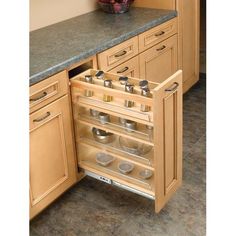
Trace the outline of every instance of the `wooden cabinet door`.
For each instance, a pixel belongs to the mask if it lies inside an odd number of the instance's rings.
[[[72,129],[71,116],[68,95],[65,96],[57,100],[35,112],[30,115],[30,199],[31,203],[30,210],[30,218],[34,217],[37,214],[54,200],[62,193],[76,182],[76,170],[74,148],[72,136]]]
[[[170,198],[176,191],[182,183],[182,95],[182,71],[178,71],[155,89],[154,94],[154,103],[155,107],[154,112],[154,127],[156,131],[154,136],[155,152],[154,156],[155,172],[155,197],[156,195],[155,208],[156,212],[159,212],[164,206]]]
[[[130,77],[139,78],[139,63],[138,56],[137,56],[133,58],[124,63],[109,71],[110,73],[114,73],[119,75],[121,76],[125,76]]]
[[[140,78],[143,79],[149,80],[155,82],[161,83],[177,71],[177,36],[175,35],[156,45],[144,52],[139,55],[140,69]]]

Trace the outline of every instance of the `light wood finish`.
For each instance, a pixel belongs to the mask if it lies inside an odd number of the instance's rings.
[[[96,156],[97,150],[93,149],[93,147],[87,148],[80,146],[81,150],[80,148],[79,154],[80,158],[79,166],[80,166],[86,170],[96,173],[113,180],[121,183],[149,194],[154,196],[154,176],[147,180],[143,180],[140,176],[139,178],[139,172],[145,168],[138,166],[140,165],[135,165],[133,171],[127,175],[120,173],[118,167],[119,163],[123,161],[117,157],[115,159],[109,166],[105,167],[101,166],[96,163]]]
[[[151,81],[160,83],[164,81],[174,73],[177,71],[177,35],[175,35],[158,44],[144,52],[139,55],[140,65],[140,79],[145,79]]]
[[[103,52],[98,54],[98,65],[99,69],[106,71],[110,70],[138,54],[138,37],[136,36],[122,43],[107,50]]]
[[[155,183],[156,195],[155,208],[156,212],[159,212],[173,195],[182,183],[182,72],[178,71],[159,86],[154,93],[155,108],[154,113],[154,122],[156,131],[154,135],[154,140],[156,151],[154,154],[155,170],[156,168],[155,177]],[[173,88],[178,85],[177,89],[170,91],[165,90],[169,88]]]
[[[139,52],[141,52],[149,48],[173,35],[177,33],[177,18],[175,18],[155,27],[139,35]]]
[[[135,0],[133,4],[133,6],[138,7],[157,8],[158,9],[175,9],[176,4],[176,0]]]
[[[99,106],[99,98],[94,96],[87,98],[83,97],[83,92],[78,93],[78,88],[82,91],[87,88],[82,86],[83,82],[82,79],[85,74],[90,74],[94,75],[97,72],[93,70],[88,70],[72,80],[72,94],[74,106],[74,117],[76,125],[75,129],[77,144],[78,161],[81,168],[121,183],[148,194],[155,196],[155,211],[159,212],[173,195],[181,184],[182,178],[182,71],[177,72],[164,80],[161,84],[150,82],[152,96],[150,104],[152,117],[149,121],[153,128],[153,132],[154,136],[151,142],[140,136],[136,136],[125,132],[120,128],[115,128],[110,124],[101,124],[90,117],[86,118],[88,114],[88,109],[92,108],[96,110],[110,114],[117,117],[123,117],[125,109],[129,119],[137,121],[137,115],[132,112],[132,109],[119,106],[115,102],[111,108],[107,104],[102,106],[104,102],[100,101],[101,106]],[[134,155],[126,152],[120,147],[119,140],[120,136],[149,145],[153,147],[152,151],[146,156],[130,156]],[[95,141],[92,134],[92,126],[114,134],[114,140],[108,144],[102,144]],[[96,163],[95,157],[97,152],[104,152],[112,155],[117,159],[107,167],[102,167]],[[135,164],[135,171],[126,176],[120,174],[117,168],[118,162],[121,160],[129,161]],[[154,176],[148,181],[148,185],[143,181],[139,179],[138,172],[144,168],[154,171]],[[105,77],[110,77],[115,85],[120,75],[106,73]],[[114,89],[110,89],[110,93],[112,92],[118,96],[124,92],[117,87]],[[143,100],[139,92],[131,99]],[[102,85],[97,84],[96,80],[92,86],[97,86],[96,90],[102,89]],[[130,78],[132,80],[138,82],[140,79]],[[127,98],[122,95],[121,99]],[[139,114],[146,113],[139,111]]]
[[[199,60],[200,28],[200,0],[144,0],[136,0],[133,5],[139,7],[144,7],[162,9],[177,10],[178,14],[178,69],[183,69],[183,92],[188,91],[199,79]]]
[[[66,71],[63,71],[50,77],[30,87],[30,98],[29,96],[30,104],[30,113],[31,113],[39,109],[53,101],[66,94],[68,90],[68,79]]]
[[[30,218],[32,218],[47,206],[65,191],[76,182],[76,170],[75,155],[73,145],[71,120],[71,115],[69,107],[69,100],[67,94],[61,98],[55,101],[30,115],[30,200],[31,204],[30,209]]]
[[[120,76],[124,76],[131,77],[139,78],[139,59],[137,55],[136,57],[135,57],[120,65],[109,71],[108,72],[120,75]]]
[[[183,69],[183,87],[185,92],[191,88],[199,79],[199,57],[200,45],[199,47],[200,41],[200,0],[182,0],[181,4],[179,0],[178,4],[183,8],[181,9],[182,15],[181,21],[182,27],[182,31],[183,63],[182,61]]]

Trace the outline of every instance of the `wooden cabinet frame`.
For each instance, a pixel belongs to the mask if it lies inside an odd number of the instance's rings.
[[[77,143],[78,163],[85,171],[89,171],[125,185],[129,187],[153,196],[155,199],[155,210],[157,213],[163,208],[170,198],[176,191],[182,183],[182,71],[178,71],[163,82],[159,84],[153,82],[149,82],[152,89],[153,98],[149,98],[143,97],[137,94],[129,94],[122,91],[118,84],[118,80],[119,76],[111,73],[105,73],[105,77],[113,80],[114,85],[116,89],[103,88],[102,83],[104,81],[96,80],[96,84],[90,84],[83,81],[85,75],[90,74],[94,76],[97,71],[93,70],[89,70],[75,77],[71,81],[71,90],[75,122],[76,126],[75,131]],[[83,152],[80,146],[83,142],[83,136],[89,137],[90,133],[91,127],[97,127],[109,132],[115,131],[112,127],[107,125],[100,125],[88,118],[83,119],[83,114],[81,117],[80,107],[90,109],[90,108],[119,117],[128,118],[146,125],[152,125],[154,130],[153,143],[153,166],[146,165],[146,168],[154,170],[154,177],[150,181],[151,190],[145,189],[142,184],[137,183],[119,175],[119,173],[112,174],[107,170],[97,166],[94,158],[94,152],[103,151],[114,154],[119,160],[124,159],[135,163],[139,168],[144,168],[145,164],[133,160],[127,155],[114,152],[111,147],[106,148],[99,145],[93,144],[92,140],[86,144],[88,148]],[[145,104],[151,106],[151,112],[146,114],[134,109],[123,108],[118,104],[120,100],[131,99],[137,104]],[[100,98],[102,93],[110,93],[115,97],[113,105],[103,102]],[[93,91],[93,97],[87,98],[83,95],[86,89]],[[129,134],[126,135],[117,129],[113,134],[129,137]],[[129,77],[129,80],[136,84],[141,80]],[[90,155],[86,150],[93,150]],[[135,178],[135,176],[130,177]]]

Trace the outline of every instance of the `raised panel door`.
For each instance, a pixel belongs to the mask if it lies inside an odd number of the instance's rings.
[[[30,117],[30,197],[31,203],[30,214],[31,218],[39,212],[55,199],[62,193],[76,182],[76,170],[74,150],[72,135],[72,130],[68,96],[66,95],[38,111],[31,114]]]
[[[155,82],[161,83],[177,71],[177,36],[175,35],[160,43],[146,51],[140,54],[139,58],[140,64],[140,78],[143,79],[149,80]]]

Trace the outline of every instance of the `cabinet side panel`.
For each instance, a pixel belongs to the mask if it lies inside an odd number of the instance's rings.
[[[160,85],[154,93],[155,104],[154,121],[155,136],[154,134],[155,150],[154,160],[156,169],[155,172],[156,174],[155,179],[156,195],[155,208],[156,212],[159,212],[173,195],[181,184],[182,180],[182,72],[178,71],[172,76]]]

